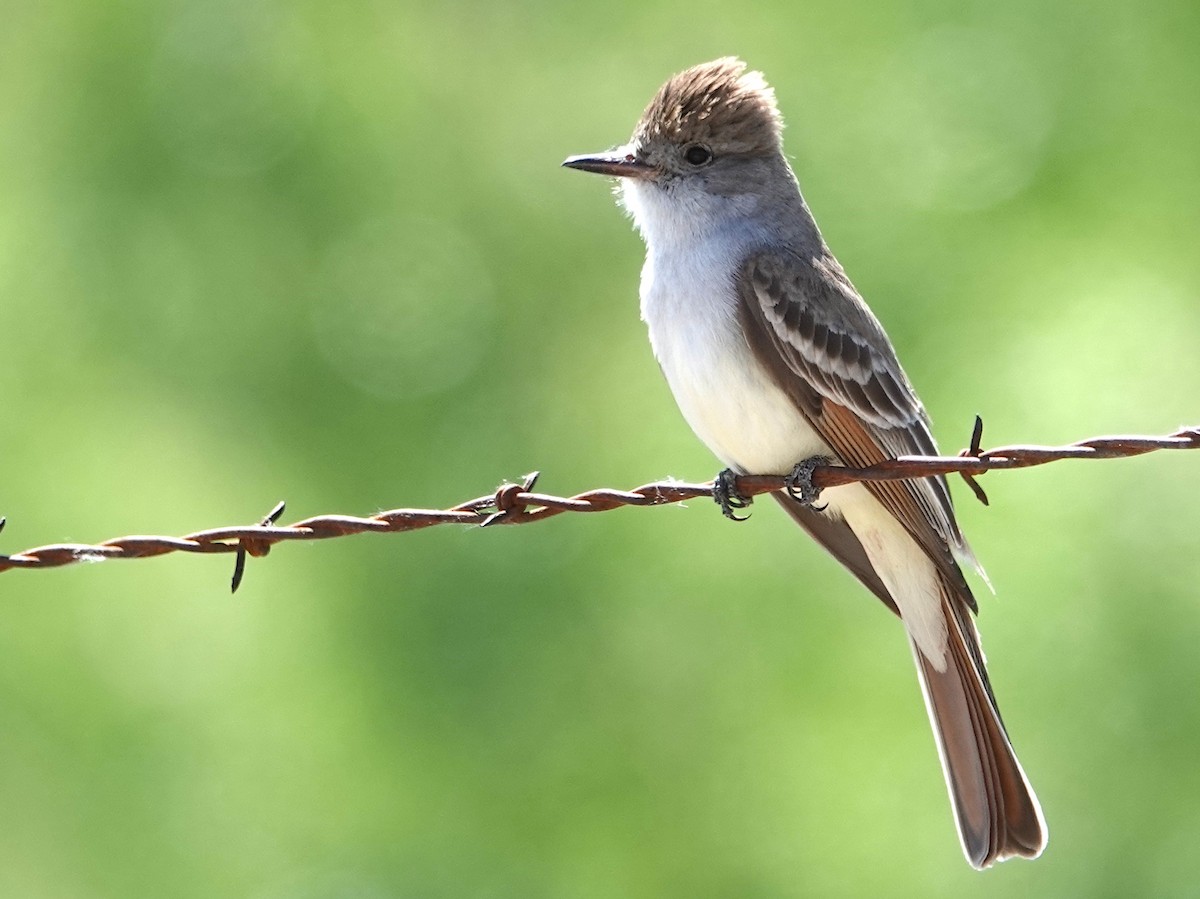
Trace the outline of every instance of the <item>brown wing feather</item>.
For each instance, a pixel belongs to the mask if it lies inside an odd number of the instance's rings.
[[[759,253],[746,261],[739,283],[739,311],[746,336],[758,360],[775,374],[775,378],[845,465],[863,467],[903,454],[937,454],[926,416],[877,321],[846,280],[829,273],[836,262],[826,259],[816,266],[785,251]],[[933,477],[920,480],[866,482],[867,489],[901,522],[939,568],[955,580],[965,601],[975,610],[976,604],[949,547],[963,545],[944,478]]]
[[[920,482],[906,481],[866,481],[867,488],[893,516],[899,520],[945,575],[953,579],[964,601],[976,612],[977,604],[946,541],[933,525],[931,503],[928,493],[919,489]],[[889,457],[869,429],[852,410],[827,400],[823,405],[819,428],[822,434],[845,463],[853,467],[866,467]]]
[[[781,250],[749,258],[739,279],[740,316],[746,338],[758,359],[844,463],[861,468],[900,454],[937,454],[926,416],[881,328],[831,256],[807,261]],[[1038,805],[1017,761],[996,706],[971,614],[977,607],[950,547],[966,547],[956,524],[944,477],[918,480],[866,482],[867,489],[904,526],[937,567],[949,643],[945,670],[939,671],[914,644],[913,650],[966,854],[976,868],[1010,856],[1036,857],[1045,845],[1045,830]],[[848,525],[780,499],[791,515],[895,612],[895,604]]]

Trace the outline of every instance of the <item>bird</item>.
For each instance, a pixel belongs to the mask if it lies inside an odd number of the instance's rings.
[[[964,854],[977,870],[1012,857],[1037,858],[1046,846],[1047,830],[1040,804],[1014,752],[991,687],[975,622],[978,606],[963,571],[963,564],[983,573],[957,523],[945,477],[845,484],[816,493],[811,476],[815,465],[831,462],[860,468],[901,455],[937,455],[930,421],[887,335],[827,245],[810,211],[782,146],[783,123],[775,95],[763,75],[733,56],[688,68],[666,80],[645,109],[629,141],[608,151],[568,157],[564,167],[617,178],[617,196],[646,245],[640,284],[640,310],[656,358],[687,424],[726,467],[715,481],[714,494],[730,518],[751,502],[736,491],[737,475],[786,474],[788,488],[772,494],[794,521],[899,617],[910,645]]]

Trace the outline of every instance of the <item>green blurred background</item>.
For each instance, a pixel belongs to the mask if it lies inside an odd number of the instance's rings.
[[[538,467],[548,492],[711,476],[718,467],[677,415],[636,316],[641,246],[599,180],[558,169],[562,157],[623,141],[651,93],[670,72],[719,55],[740,53],[775,83],[788,124],[787,147],[828,240],[892,334],[950,452],[966,443],[973,413],[986,419],[985,444],[1066,441],[1109,432],[1163,433],[1200,418],[1200,9],[1193,0],[1139,3],[705,3],[103,3],[0,3],[0,505],[4,549],[251,522],[286,497],[289,520],[320,513],[453,504]],[[1200,891],[1198,456],[1160,454],[1133,461],[1067,464],[989,476],[990,510],[958,490],[964,523],[998,590],[980,616],[1003,710],[1052,828],[1046,856],[977,875],[962,860],[906,645],[896,621],[767,504],[735,527],[704,502],[482,532],[466,527],[277,548],[230,598],[228,558],[184,557],[6,574],[0,580],[0,895],[18,897],[437,897],[1168,896]]]

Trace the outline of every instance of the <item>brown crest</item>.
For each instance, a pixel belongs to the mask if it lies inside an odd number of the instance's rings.
[[[728,153],[767,154],[779,151],[782,123],[773,92],[759,71],[747,72],[745,63],[735,57],[726,57],[690,68],[674,76],[663,85],[645,110],[634,134],[635,142],[641,145],[657,141],[712,144],[716,140]]]

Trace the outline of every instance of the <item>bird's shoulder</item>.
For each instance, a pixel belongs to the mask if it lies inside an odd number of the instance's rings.
[[[907,427],[926,420],[925,413],[879,320],[863,300],[836,259],[825,248],[799,249],[788,246],[767,246],[754,249],[742,258],[737,279],[745,326],[764,330],[771,346],[795,373],[802,376],[825,397],[848,406],[881,427]]]

